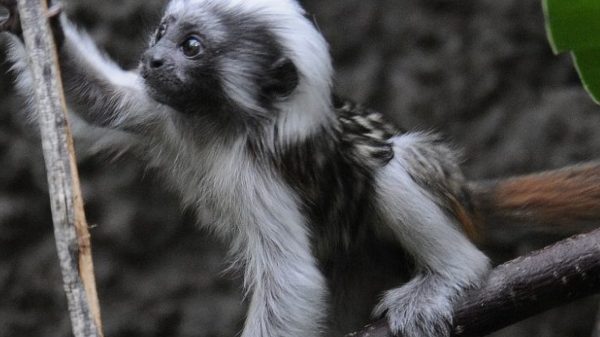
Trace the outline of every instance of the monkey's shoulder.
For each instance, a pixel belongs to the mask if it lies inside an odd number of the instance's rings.
[[[336,98],[334,106],[338,121],[338,128],[339,140],[344,154],[352,161],[368,169],[373,169],[384,166],[394,157],[394,152],[391,138],[404,132],[385,119],[381,113],[350,101],[337,99]]]

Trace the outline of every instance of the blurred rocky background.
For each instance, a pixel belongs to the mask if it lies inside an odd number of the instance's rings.
[[[330,42],[338,73],[336,81],[339,93],[379,109],[407,129],[438,130],[464,150],[467,176],[482,179],[528,172],[593,159],[600,153],[600,110],[585,94],[567,56],[553,57],[545,38],[540,0],[304,0],[305,4]],[[92,228],[94,255],[106,333],[110,337],[210,337],[235,336],[241,326],[245,310],[237,276],[220,272],[226,264],[222,245],[198,229],[191,215],[181,208],[176,197],[162,186],[155,174],[134,157],[124,155],[116,159],[107,156],[81,159],[80,167],[88,217]],[[70,337],[70,329],[54,245],[43,163],[38,138],[18,112],[22,105],[12,90],[12,80],[4,63],[0,69],[0,337]],[[67,14],[89,32],[99,44],[124,67],[133,67],[165,3],[161,0],[68,0]],[[597,299],[592,298],[556,309],[494,334],[498,337],[590,337],[597,309]],[[498,263],[561,238],[564,234],[531,233],[506,227],[486,236],[484,247]],[[4,50],[0,49],[0,61],[4,61]]]

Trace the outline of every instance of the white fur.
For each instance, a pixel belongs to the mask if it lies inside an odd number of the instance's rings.
[[[62,22],[66,40],[70,47],[75,48],[77,53],[73,55],[80,56],[80,61],[85,62],[86,65],[90,67],[90,71],[94,71],[100,74],[112,85],[131,88],[137,91],[144,92],[143,85],[140,81],[139,76],[132,72],[124,70],[103,54],[99,50],[88,34],[79,30],[69,21],[63,17]]]
[[[9,35],[5,35],[8,40],[8,45],[7,60],[12,65],[10,69],[16,76],[15,89],[16,87],[18,93],[26,100],[26,105],[29,110],[33,105],[34,94],[33,79],[33,75],[30,70],[28,64],[29,57],[25,49],[25,46],[20,42],[16,36]],[[36,116],[33,113],[28,116],[31,120],[37,120]]]
[[[406,167],[410,160],[406,158],[407,152],[421,137],[417,134],[407,134],[393,138],[395,157],[389,164],[376,174],[378,204],[386,217],[391,228],[402,243],[423,265],[437,272],[468,279],[472,279],[480,276],[478,270],[487,265],[487,259],[468,239],[459,229],[460,225],[435,203],[434,198],[411,178]]]
[[[255,166],[245,151],[243,139],[231,144],[212,144],[205,148],[198,148],[184,139],[178,139],[181,135],[172,134],[166,141],[172,145],[161,149],[162,153],[155,157],[168,162],[159,165],[172,170],[166,175],[181,193],[186,203],[204,213],[208,212],[213,221],[208,224],[213,231],[230,241],[235,264],[245,269],[245,287],[253,294],[243,337],[274,337],[278,336],[301,337],[318,336],[325,316],[326,300],[326,284],[311,253],[307,227],[294,194],[275,173]]]
[[[80,160],[103,153],[108,153],[115,158],[120,156],[127,152],[138,153],[143,147],[143,142],[137,135],[122,131],[98,127],[90,124],[85,121],[75,113],[69,113],[68,118],[70,128],[74,138],[76,147],[77,159]]]

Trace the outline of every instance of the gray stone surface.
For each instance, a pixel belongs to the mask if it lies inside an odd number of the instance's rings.
[[[330,43],[338,72],[336,80],[339,93],[379,109],[407,129],[438,130],[465,151],[465,170],[471,178],[489,178],[538,170],[596,158],[600,145],[600,111],[585,94],[567,56],[553,56],[546,42],[539,0],[326,0],[304,0]],[[93,240],[96,268],[106,333],[109,337],[234,336],[241,326],[244,310],[239,278],[220,272],[226,264],[222,245],[197,229],[193,216],[181,210],[177,198],[160,184],[160,179],[135,158],[126,155],[114,160],[109,157],[87,158],[81,162],[83,187]],[[0,337],[69,336],[69,326],[53,242],[43,162],[34,130],[19,114],[21,103],[11,90],[11,79],[4,64],[0,70]],[[132,68],[165,2],[159,0],[93,1],[68,1],[68,13],[92,34],[95,40],[123,65]],[[594,298],[551,311],[493,335],[497,337],[537,336],[542,337],[589,336],[597,307]],[[484,247],[499,262],[555,240],[558,236],[496,230]]]

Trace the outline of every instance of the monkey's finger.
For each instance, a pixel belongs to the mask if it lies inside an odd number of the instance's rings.
[[[59,3],[57,4],[53,4],[48,10],[46,14],[47,18],[48,18],[54,35],[55,41],[58,47],[62,46],[64,39],[64,34],[60,19],[60,15],[63,11],[63,6]]]
[[[63,7],[62,4],[58,3],[59,4],[53,4],[48,10],[46,15],[50,20],[54,20],[58,19],[60,15],[63,11]]]

